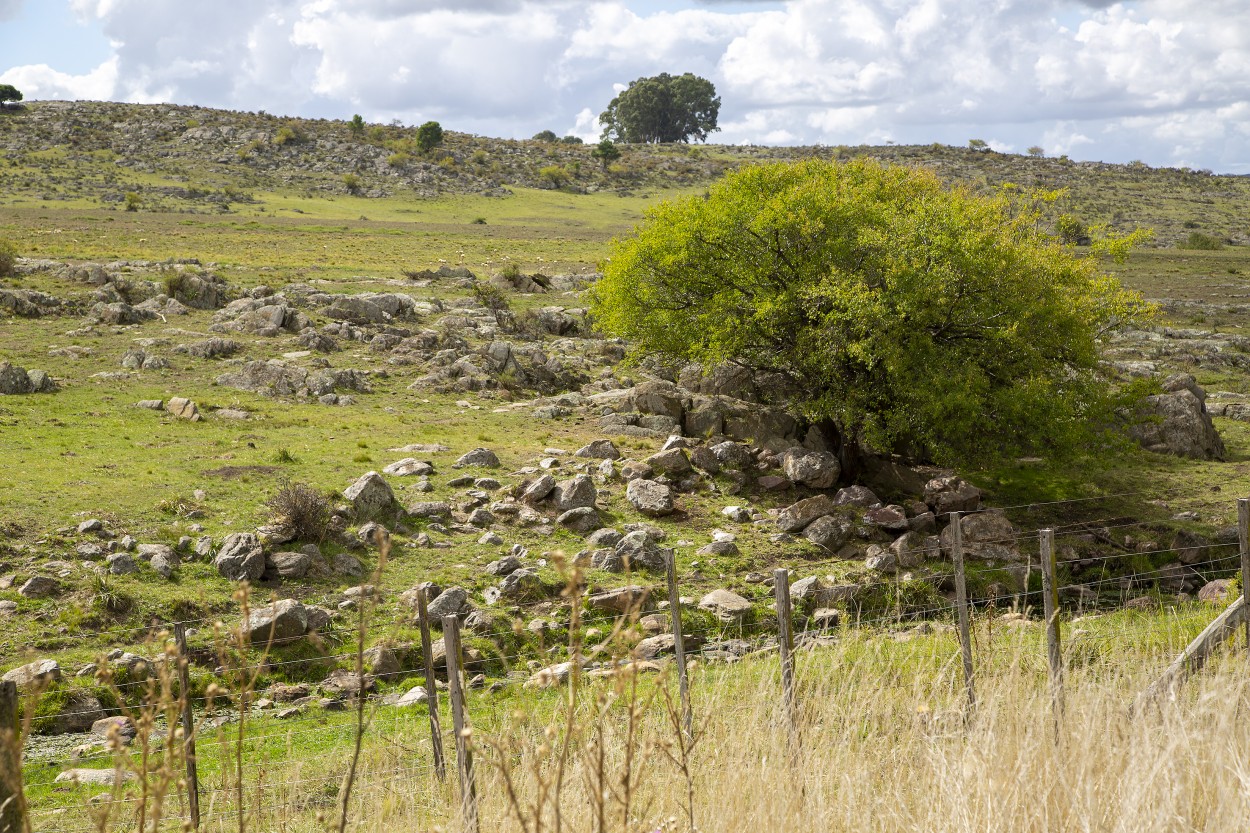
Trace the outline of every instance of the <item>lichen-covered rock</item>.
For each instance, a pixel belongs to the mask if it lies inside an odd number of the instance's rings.
[[[788,449],[782,456],[782,468],[785,475],[790,481],[815,489],[828,489],[835,486],[841,473],[841,467],[837,457],[829,452],[821,451],[809,451],[800,447]]]
[[[265,606],[251,610],[243,628],[251,642],[277,645],[285,645],[304,635],[308,629],[308,614],[304,605],[295,599],[284,599]]]
[[[220,574],[231,581],[249,580],[254,581],[261,578],[265,569],[265,559],[262,546],[257,536],[251,533],[233,533],[224,539],[214,559],[214,565]]]
[[[1225,456],[1225,447],[1214,426],[1205,405],[1206,393],[1189,374],[1179,374],[1164,380],[1164,393],[1146,397],[1140,405],[1136,420],[1128,429],[1130,436],[1146,449],[1154,452],[1195,459],[1220,460]]]
[[[640,512],[651,517],[659,517],[672,514],[674,510],[674,502],[672,490],[669,486],[656,481],[639,478],[631,480],[626,490],[626,497],[630,504]]]
[[[357,520],[374,520],[393,516],[399,508],[393,491],[388,483],[379,473],[371,471],[363,475],[343,492],[344,497],[351,501]]]

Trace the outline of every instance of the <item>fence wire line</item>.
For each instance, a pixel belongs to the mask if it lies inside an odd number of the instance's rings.
[[[354,649],[340,653],[323,655],[318,657],[271,662],[267,660],[248,665],[230,667],[230,673],[263,672],[292,665],[311,665],[356,658],[358,651]],[[1227,543],[1163,549],[1140,552],[1125,552],[1087,558],[1079,558],[1067,563],[1079,564],[1086,561],[1108,561],[1114,559],[1151,556],[1239,546],[1239,544]],[[1151,575],[1160,576],[1166,575],[1165,567],[1126,575],[1060,585],[1059,591],[1080,587],[1100,586],[1117,583],[1123,585]],[[1200,567],[1213,567],[1231,560],[1231,556],[1182,565],[1182,569],[1197,572]],[[924,573],[914,576],[918,580],[942,582],[956,578],[956,572]],[[894,579],[869,584],[855,583],[862,591],[883,588],[897,588],[899,581]],[[1004,568],[1000,566],[985,566],[965,571],[965,575],[1000,574]],[[486,659],[505,663],[527,659],[528,655],[519,653],[511,655],[490,655]],[[369,675],[375,678],[414,676],[419,670],[402,670]],[[622,616],[583,619],[580,624],[620,623]],[[117,684],[113,687],[119,690],[151,685],[153,681],[149,679]],[[948,610],[949,606],[908,611],[907,615],[912,618],[923,615]],[[70,717],[96,713],[96,710],[57,712],[43,717]],[[266,643],[265,655],[275,644],[303,640],[305,635]],[[1008,565],[1032,570],[1031,562]],[[728,625],[719,630],[718,637],[724,637],[725,631],[739,626]],[[191,698],[192,703],[207,702],[209,698]],[[1013,596],[1027,595],[1031,592],[1026,588]],[[562,644],[553,644],[552,649],[562,648]],[[148,659],[148,665],[157,665]],[[862,625],[865,620],[856,620]]]

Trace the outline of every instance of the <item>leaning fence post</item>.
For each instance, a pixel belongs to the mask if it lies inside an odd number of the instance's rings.
[[[1058,735],[1064,711],[1064,685],[1063,664],[1061,647],[1053,529],[1042,529],[1040,533],[1040,556],[1042,571],[1044,613],[1045,617],[1050,685],[1056,733]]]
[[[16,683],[12,681],[0,681],[0,833],[29,833],[22,774],[22,756],[20,727],[17,710],[18,702],[18,692]]]
[[[189,674],[189,658],[184,624],[180,622],[174,624],[174,633],[178,656],[177,664],[182,698],[181,722],[184,738],[183,745],[187,783],[188,805],[193,830],[198,830],[200,826],[199,791],[196,750],[194,732],[194,721]]]
[[[976,704],[974,682],[973,658],[970,632],[969,617],[960,512],[950,512],[950,519],[952,538],[952,554],[955,570],[956,605],[958,616],[958,626],[966,691],[968,703],[968,717],[970,718]]]
[[[427,591],[425,587],[419,587],[417,598],[424,670],[434,769],[439,781],[445,781],[446,773],[438,701],[438,697],[432,652],[432,642],[428,619],[427,600]]]
[[[1243,604],[1243,608],[1250,610],[1250,499],[1242,498],[1238,500],[1238,524]],[[1246,618],[1245,627],[1248,657],[1250,655],[1250,618]]]
[[[479,827],[475,776],[464,701],[464,690],[461,678],[461,648],[459,619],[454,615],[449,615],[442,618],[449,689],[462,797],[462,813],[466,833],[478,833]]]
[[[684,730],[688,738],[693,737],[692,724],[692,713],[681,617],[681,607],[676,574],[676,555],[674,550],[669,550],[666,560],[666,568],[671,622],[679,684]]]
[[[783,698],[791,733],[792,744],[796,743],[797,727],[798,727],[795,695],[792,650],[792,615],[789,585],[789,571],[783,567],[773,570],[774,590],[779,628],[779,644]]]

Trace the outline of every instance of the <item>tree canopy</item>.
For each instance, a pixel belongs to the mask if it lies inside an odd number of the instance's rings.
[[[718,130],[717,121],[721,101],[710,81],[690,73],[677,76],[662,73],[656,76],[637,79],[614,98],[598,119],[604,130],[601,138],[630,143],[661,143],[688,142],[693,138],[703,143],[711,132]]]
[[[0,84],[0,103],[11,101],[19,102],[23,100],[23,93],[10,84]]]
[[[418,128],[416,134],[416,140],[418,148],[423,152],[428,152],[442,143],[444,139],[444,131],[438,121],[427,121]]]
[[[1036,207],[1004,193],[987,197],[944,186],[932,172],[859,160],[843,164],[810,160],[746,167],[728,176],[704,195],[653,207],[631,237],[615,241],[592,296],[592,312],[601,330],[630,339],[636,353],[712,367],[727,361],[786,380],[777,397],[822,429],[852,473],[861,450],[898,451],[917,459],[953,464],[1065,449],[1085,441],[1113,405],[1109,388],[1097,371],[1099,336],[1149,313],[1147,304],[1100,271],[1097,260],[1079,256],[1045,231]]]

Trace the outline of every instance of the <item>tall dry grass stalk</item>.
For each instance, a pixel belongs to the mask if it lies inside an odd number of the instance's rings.
[[[1243,831],[1250,827],[1250,718],[1245,656],[1229,654],[1178,698],[1135,718],[1130,713],[1132,698],[1162,663],[1134,666],[1131,648],[1074,671],[1069,679],[1066,718],[1056,735],[1042,652],[1035,638],[1004,631],[980,636],[994,658],[979,669],[980,706],[965,726],[957,647],[951,638],[936,634],[902,646],[889,638],[844,633],[840,645],[799,656],[802,745],[794,757],[780,703],[776,658],[746,661],[736,668],[704,669],[695,686],[696,715],[703,720],[696,747],[685,754],[668,680],[636,685],[637,676],[588,686],[575,729],[584,753],[569,757],[564,796],[546,803],[564,807],[558,823],[569,831],[791,831],[804,830],[1009,832],[1082,831]],[[482,817],[497,821],[496,830],[555,830],[555,815],[540,818],[539,805],[526,803],[556,754],[532,722],[517,714],[494,742],[513,756],[482,789]]]

